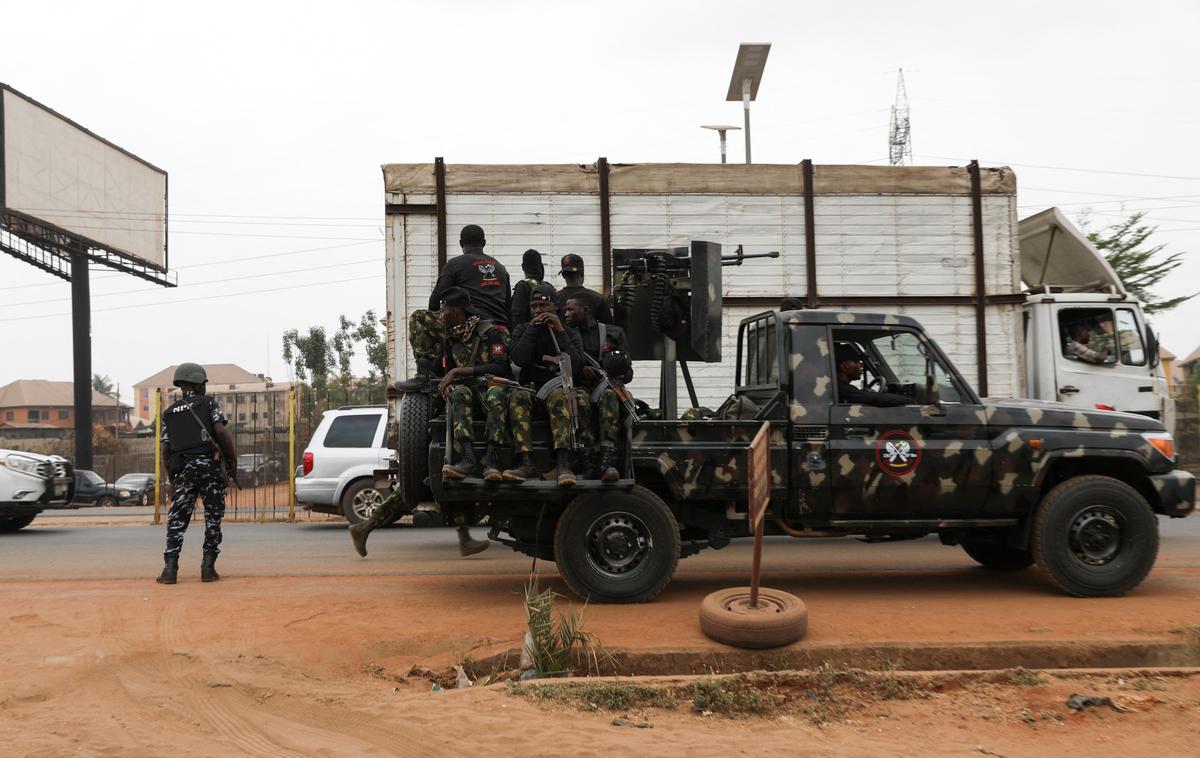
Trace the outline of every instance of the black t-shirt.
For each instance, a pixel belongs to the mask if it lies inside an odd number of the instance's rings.
[[[517,282],[513,289],[509,324],[510,330],[515,330],[517,325],[528,322],[531,318],[530,305],[530,298],[533,287],[543,282],[542,280],[526,278]]]
[[[847,382],[838,381],[838,402],[842,404],[865,405],[879,407],[894,407],[912,404],[916,403],[915,399],[900,394],[884,392],[876,392],[857,388]]]
[[[567,299],[578,296],[588,297],[592,304],[593,316],[597,321],[607,324],[615,323],[611,312],[604,297],[599,293],[582,286],[568,286],[558,290],[557,299],[560,316]]]
[[[440,308],[442,298],[447,289],[456,286],[469,290],[474,309],[481,317],[499,325],[508,325],[512,295],[508,273],[505,267],[493,258],[480,252],[465,252],[447,261],[441,272],[430,297],[429,310],[436,311]]]
[[[558,375],[557,365],[544,363],[543,356],[557,356],[554,339],[551,338],[549,327],[542,325],[535,326],[529,323],[517,325],[510,342],[510,357],[514,365],[520,368],[520,381],[524,384],[530,384],[540,387]],[[559,347],[570,355],[572,363],[573,378],[577,383],[582,377],[582,369],[585,364],[579,331],[567,327],[563,332],[555,335]]]

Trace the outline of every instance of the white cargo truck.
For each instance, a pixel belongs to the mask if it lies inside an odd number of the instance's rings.
[[[621,272],[614,272],[614,250],[679,247],[697,239],[721,244],[726,255],[740,247],[746,255],[778,251],[780,256],[724,270],[722,361],[690,366],[698,403],[716,408],[733,387],[737,326],[744,317],[778,306],[784,297],[800,297],[807,306],[907,314],[921,322],[982,396],[1030,398],[1141,413],[1172,423],[1170,402],[1157,358],[1157,342],[1136,300],[1127,293],[1107,263],[1057,209],[1050,209],[1018,223],[1015,174],[1008,167],[895,167],[828,165],[613,164],[602,158],[592,164],[530,165],[390,164],[383,166],[387,226],[386,253],[390,377],[408,377],[413,363],[407,340],[407,316],[425,306],[442,262],[458,252],[457,230],[471,222],[485,228],[488,251],[519,278],[522,252],[531,247],[543,252],[549,281],[557,284],[557,262],[567,252],[583,256],[587,286],[611,294]],[[638,362],[632,390],[653,407],[659,400],[659,364]],[[1094,350],[1081,352],[1070,343],[1091,337]]]

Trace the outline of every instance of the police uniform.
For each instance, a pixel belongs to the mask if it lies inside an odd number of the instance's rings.
[[[460,235],[460,245],[479,245],[447,261],[431,293],[427,309],[417,309],[409,317],[409,339],[417,365],[417,375],[427,375],[429,367],[446,335],[438,309],[447,292],[452,288],[461,288],[470,293],[473,307],[476,313],[502,331],[507,332],[512,298],[509,275],[505,267],[482,250],[485,240],[483,229],[475,225],[465,226]],[[402,381],[400,389],[416,389],[417,382],[410,386]]]
[[[217,579],[215,564],[222,540],[221,522],[224,515],[227,490],[226,476],[216,438],[217,424],[228,423],[215,398],[184,386],[182,398],[163,411],[163,426],[160,443],[170,448],[167,463],[173,489],[172,501],[167,520],[165,559],[166,566],[158,581],[162,583],[173,583],[185,534],[193,515],[198,497],[204,500],[205,532],[203,546],[202,579],[207,582]],[[202,368],[193,364],[182,364],[176,372],[176,384],[189,369],[199,371],[197,382],[189,382],[202,385],[206,379]]]

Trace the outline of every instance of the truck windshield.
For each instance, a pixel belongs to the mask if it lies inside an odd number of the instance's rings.
[[[909,386],[919,389],[924,389],[927,363],[925,345],[915,333],[907,332],[892,332],[885,335],[876,337],[871,340],[873,351],[884,365],[881,372],[889,384],[896,384],[903,388]],[[935,354],[933,361],[934,379],[939,391],[939,399],[944,402],[961,403],[961,397]]]

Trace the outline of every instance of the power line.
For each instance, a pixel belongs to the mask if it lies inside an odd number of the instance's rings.
[[[378,281],[379,276],[367,276],[283,287],[234,293],[226,293],[165,302],[118,306],[93,310],[92,313],[115,311],[162,306],[168,306],[191,302],[250,295],[259,295],[267,293],[328,286],[345,283],[373,280]],[[71,316],[70,312],[47,314],[33,316],[24,316],[0,319],[0,322],[23,321],[58,317]]]
[[[999,165],[1005,165],[1026,168],[1033,168],[1074,172],[1125,176],[1193,181],[1200,181],[1200,177],[1156,174],[1105,170],[1032,164],[1015,163],[1006,161],[997,161],[987,160],[983,162]],[[961,160],[961,157],[950,157],[944,156],[922,155],[923,158],[931,158],[937,160]]]

